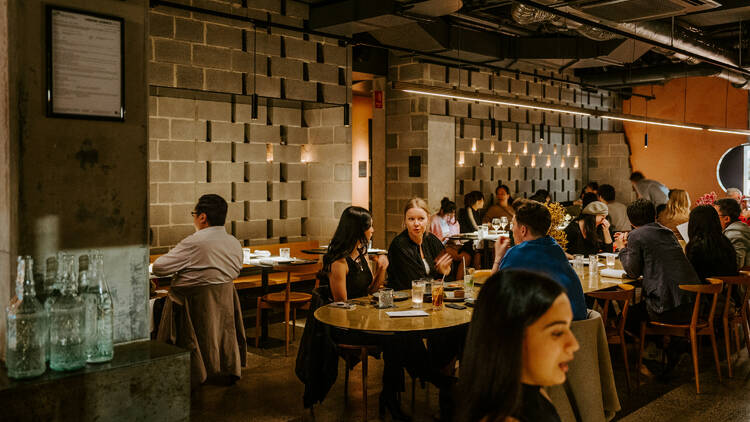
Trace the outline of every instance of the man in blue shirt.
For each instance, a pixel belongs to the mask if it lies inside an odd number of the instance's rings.
[[[538,202],[521,200],[512,221],[513,236],[518,245],[511,247],[509,238],[500,237],[495,244],[495,259],[492,272],[509,268],[530,270],[544,274],[561,284],[566,290],[571,304],[574,320],[582,320],[587,318],[587,310],[580,280],[567,259],[563,250],[552,237],[547,235],[551,222],[551,216],[549,210],[542,204]]]

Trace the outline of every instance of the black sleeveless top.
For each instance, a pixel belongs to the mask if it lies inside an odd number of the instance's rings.
[[[360,255],[355,261],[349,256],[346,257],[346,261],[348,266],[348,272],[346,278],[346,283],[347,299],[363,297],[368,295],[368,289],[373,280],[373,276],[371,272],[367,261],[363,255]]]
[[[517,419],[521,422],[562,422],[553,404],[545,397],[541,394],[540,387],[526,384],[522,384],[522,388],[521,407],[514,412],[513,417]]]

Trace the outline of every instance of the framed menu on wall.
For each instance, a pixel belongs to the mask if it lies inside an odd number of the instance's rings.
[[[124,36],[123,32],[124,22],[122,18],[51,6],[47,6],[47,115],[53,117],[65,117],[91,119],[124,120],[125,116],[124,97],[124,67],[123,56]]]

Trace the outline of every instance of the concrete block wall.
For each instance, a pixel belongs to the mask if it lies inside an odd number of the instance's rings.
[[[396,221],[400,224],[402,199],[427,190],[420,179],[408,177],[408,156],[419,154],[423,139],[421,123],[427,115],[450,116],[456,118],[456,180],[455,193],[458,207],[462,206],[464,194],[472,190],[481,190],[487,199],[494,195],[494,189],[500,181],[509,186],[514,196],[529,196],[537,189],[548,189],[556,201],[574,200],[580,191],[586,164],[583,131],[612,131],[620,129],[619,125],[608,120],[542,111],[445,99],[389,90],[387,94],[388,202],[387,207],[389,231],[396,229]],[[614,110],[621,101],[609,91],[590,92],[581,90],[572,74],[532,68],[519,63],[519,72],[511,71],[489,72],[468,70],[421,62],[417,58],[390,56],[389,79],[498,95],[605,111]],[[544,141],[540,141],[540,128],[544,126]],[[476,138],[476,151],[472,151],[472,140]],[[464,165],[457,164],[463,152]],[[502,164],[498,166],[498,156],[502,156]],[[535,154],[535,166],[530,162]],[[550,167],[545,166],[549,155]],[[544,75],[558,80],[544,79]],[[527,154],[522,152],[526,143]],[[542,144],[542,154],[537,151]]]
[[[250,23],[163,7],[150,9],[150,38],[149,83],[152,87],[149,110],[150,146],[150,220],[152,253],[163,252],[194,231],[190,211],[201,194],[212,193],[222,195],[229,203],[226,229],[247,245],[311,239],[329,241],[342,208],[351,202],[351,129],[345,125],[343,104],[350,102],[351,70],[351,51],[334,39],[304,34],[293,30],[255,27]],[[252,2],[245,9],[232,1],[202,2],[200,7],[271,21],[302,28],[309,13],[307,4],[288,0],[283,11],[280,2]],[[300,101],[275,102],[262,98],[257,117],[253,119],[249,98],[254,92],[263,97]],[[154,91],[153,87],[165,87],[172,90]],[[273,158],[267,161],[267,150]]]
[[[617,201],[627,204],[636,199],[636,195],[629,180],[632,169],[630,163],[630,147],[624,133],[612,132],[601,132],[589,137],[587,145],[588,149],[588,180],[597,182],[601,184],[610,184],[615,188]]]

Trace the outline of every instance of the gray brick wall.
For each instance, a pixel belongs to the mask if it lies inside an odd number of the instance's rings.
[[[312,239],[327,242],[335,229],[341,208],[351,202],[351,130],[344,125],[343,107],[350,99],[347,93],[351,83],[351,54],[334,39],[304,35],[300,32],[273,28],[269,31],[238,21],[160,7],[150,10],[149,85],[176,89],[179,94],[162,94],[150,97],[150,219],[152,252],[163,252],[193,231],[190,213],[199,196],[205,193],[218,193],[230,203],[226,229],[248,245]],[[202,7],[263,19],[270,13],[271,20],[301,28],[309,13],[307,4],[287,0],[284,16],[278,1],[251,1],[248,9],[231,1],[200,2]],[[248,99],[255,91],[259,96],[307,101],[305,105],[260,105],[257,119],[252,119]],[[273,160],[268,162],[265,155],[269,144],[273,151]],[[315,108],[319,99],[333,108]],[[347,77],[341,86],[339,75],[342,70]],[[229,96],[214,93],[235,94],[236,102]]]
[[[627,204],[636,199],[635,191],[633,192],[629,177],[632,170],[630,164],[630,147],[623,133],[613,132],[600,132],[588,138],[588,179],[603,184],[610,184],[615,188],[617,201]]]

